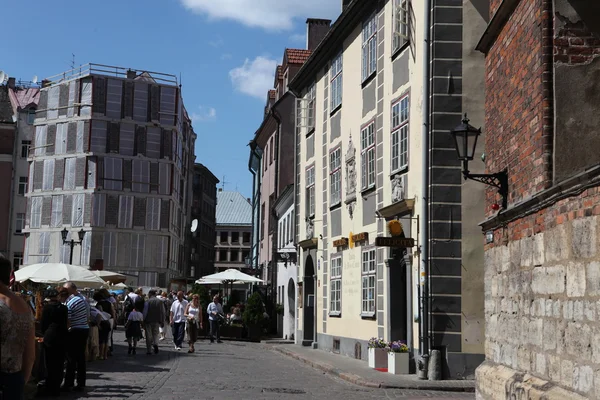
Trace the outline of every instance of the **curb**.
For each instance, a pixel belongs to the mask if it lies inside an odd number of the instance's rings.
[[[475,392],[475,387],[447,386],[424,384],[399,383],[395,384],[379,383],[368,381],[357,375],[342,371],[328,364],[311,360],[292,351],[281,347],[273,347],[274,350],[284,355],[302,362],[316,369],[337,377],[354,384],[360,386],[372,388],[389,389],[421,390],[434,391],[459,392]]]

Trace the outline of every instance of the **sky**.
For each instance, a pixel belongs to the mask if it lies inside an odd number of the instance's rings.
[[[196,144],[196,162],[204,163],[224,184],[224,190],[238,190],[246,197],[251,197],[252,181],[248,169],[249,143],[261,123],[268,89],[272,88],[276,65],[281,63],[284,48],[306,48],[306,18],[327,18],[335,20],[341,10],[341,0],[105,0],[93,2],[83,0],[1,0],[4,51],[0,57],[0,69],[12,77],[28,81],[37,76],[39,80],[69,70],[74,60],[75,65],[94,63],[174,74],[181,78],[184,103],[193,121],[194,130],[198,136]]]

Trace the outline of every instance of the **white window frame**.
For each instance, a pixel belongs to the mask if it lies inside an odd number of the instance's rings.
[[[151,230],[160,230],[160,221],[161,199],[159,198],[149,197],[147,198],[146,213],[146,221],[145,228]]]
[[[329,167],[330,189],[330,198],[331,206],[337,205],[341,203],[341,175],[342,171],[341,166],[342,162],[341,153],[341,145],[329,152]]]
[[[25,228],[26,214],[24,213],[16,213],[15,224],[15,234],[20,235],[21,235],[24,228]]]
[[[32,228],[41,228],[43,196],[36,196],[31,198],[31,203],[30,226]]]
[[[54,147],[55,147],[54,152],[55,155],[62,155],[67,153],[68,123],[60,123],[56,125],[56,131]]]
[[[409,150],[408,146],[409,134],[409,111],[410,105],[409,100],[409,96],[405,95],[392,105],[392,119],[391,124],[392,128],[391,139],[391,170],[393,174],[408,168]]]
[[[72,199],[72,204],[71,227],[83,227],[83,222],[85,203],[85,194],[81,193],[77,194],[73,194]]]
[[[48,191],[53,190],[54,177],[55,163],[55,159],[48,159],[43,161],[43,171],[42,190]]]
[[[18,190],[18,194],[22,196],[23,196],[27,193],[28,189],[28,176],[22,177],[23,176],[19,177]]]
[[[142,233],[133,233],[131,236],[131,249],[130,266],[138,268],[143,268],[144,264],[145,241],[146,235]]]
[[[133,215],[134,197],[130,196],[121,195],[119,198],[118,228],[122,228],[131,229],[133,222]]]
[[[36,126],[35,134],[34,151],[34,156],[42,156],[46,154],[47,136],[47,131],[48,125],[43,125],[41,126]]]
[[[315,214],[315,210],[316,206],[315,201],[315,168],[314,164],[306,169],[306,210],[308,217],[312,218]]]
[[[50,238],[51,232],[39,232],[39,238],[38,247],[39,263],[50,263]]]
[[[331,113],[342,104],[342,95],[343,91],[342,87],[343,83],[343,54],[341,51],[333,60],[331,64],[330,71],[330,101]]]
[[[308,90],[307,95],[307,127],[309,132],[315,129],[316,125],[316,84],[312,83]]]
[[[84,146],[85,126],[85,122],[83,121],[77,121],[76,130],[76,152],[79,153],[83,153],[84,151]]]
[[[92,226],[96,226],[103,227],[105,226],[106,208],[106,194],[95,193],[93,196],[93,205],[92,222]]]
[[[398,50],[407,43],[410,42],[410,34],[411,36],[410,27],[411,23],[410,12],[410,0],[394,0],[393,23],[393,52]]]
[[[103,251],[102,255],[104,262],[105,266],[112,267],[117,266],[117,232],[104,232],[103,239]]]
[[[376,251],[375,247],[370,249],[363,250],[361,256],[361,316],[374,317],[376,310],[376,286],[377,282],[376,275],[377,268]]]
[[[362,32],[362,82],[364,82],[372,76],[377,71],[377,15],[375,12],[370,18],[363,23]]]
[[[123,163],[121,158],[111,157],[104,157],[104,189],[121,191],[123,187]]]
[[[52,196],[52,201],[51,222],[50,227],[55,228],[63,226],[63,195]]]
[[[361,129],[361,181],[362,189],[365,190],[375,186],[376,178],[375,139],[375,121],[373,121]]]
[[[76,163],[77,159],[75,157],[65,158],[64,177],[64,190],[75,190],[76,170]]]
[[[341,316],[341,305],[342,283],[342,256],[338,256],[334,257],[330,260],[330,295],[329,316]]]

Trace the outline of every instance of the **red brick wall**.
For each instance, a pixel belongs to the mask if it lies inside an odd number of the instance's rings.
[[[0,250],[8,250],[8,235],[10,220],[11,185],[12,179],[12,162],[0,162]]]
[[[495,14],[499,6],[502,2],[504,0],[490,0],[490,19]]]
[[[554,44],[553,48],[554,54],[554,61],[558,63],[563,63],[572,65],[589,63],[593,58],[600,55],[600,39],[596,38],[584,24],[581,20],[575,23],[568,22],[563,26],[555,31]]]

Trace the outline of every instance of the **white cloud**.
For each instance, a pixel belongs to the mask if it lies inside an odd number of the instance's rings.
[[[232,69],[229,74],[233,87],[240,92],[260,99],[266,99],[267,91],[273,87],[275,70],[278,63],[276,60],[263,56],[259,56],[252,60],[246,59],[242,66]]]
[[[341,2],[337,0],[180,0],[184,7],[198,14],[203,15],[215,20],[232,20],[250,27],[259,27],[264,29],[278,31],[291,29],[295,20],[302,20],[308,18],[335,18],[341,12]]]
[[[290,41],[296,43],[305,43],[306,41],[306,35],[304,34],[293,34],[295,35],[291,35],[289,38]]]
[[[212,121],[216,119],[217,113],[215,108],[210,107],[198,106],[198,112],[192,113],[190,117],[193,123],[201,122]]]

